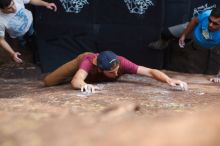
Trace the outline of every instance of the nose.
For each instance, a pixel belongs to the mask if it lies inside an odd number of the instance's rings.
[[[214,30],[215,28],[214,24],[211,22],[210,21],[209,25],[208,25],[210,30]]]
[[[209,22],[209,26],[212,27],[213,27],[213,23],[211,22]]]

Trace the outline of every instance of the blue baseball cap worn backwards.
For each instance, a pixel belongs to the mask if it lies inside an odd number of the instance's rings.
[[[101,70],[105,70],[107,71],[111,70],[113,66],[114,66],[117,61],[118,63],[117,55],[111,51],[104,51],[100,53],[97,57],[97,65]]]

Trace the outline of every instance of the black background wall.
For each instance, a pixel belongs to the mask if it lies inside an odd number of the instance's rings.
[[[125,1],[133,1],[131,0],[87,0],[88,3],[84,5],[79,13],[70,12],[66,12],[61,2],[63,0],[54,0],[58,7],[58,12],[53,12],[44,8],[36,7],[34,12],[35,16],[35,27],[37,34],[40,57],[43,72],[48,72],[53,70],[62,64],[72,59],[81,53],[86,51],[99,52],[105,50],[111,50],[120,55],[122,55],[139,64],[159,69],[166,68],[174,70],[176,69],[174,63],[175,59],[172,59],[175,54],[172,48],[165,50],[155,50],[148,47],[148,43],[159,39],[162,28],[182,23],[190,20],[194,8],[211,2],[207,0],[152,0],[154,6],[149,5],[149,7],[142,14],[130,13],[126,4]],[[149,0],[139,0],[146,3]],[[212,3],[219,3],[217,0],[216,1],[212,1]],[[185,58],[180,56],[179,58]]]
[[[155,6],[150,6],[143,15],[129,13],[129,11],[124,0],[88,0],[89,4],[84,6],[80,13],[67,13],[62,6],[60,0],[55,1],[58,7],[58,11],[55,13],[43,8],[37,7],[35,13],[35,24],[38,40],[38,44],[43,71],[46,72],[50,71],[56,68],[60,65],[73,58],[81,52],[88,51],[99,52],[103,50],[111,50],[117,53],[117,54],[125,56],[136,63],[153,67],[162,68],[163,64],[163,52],[152,50],[147,47],[148,43],[159,38],[161,25],[162,25],[162,19],[164,8],[164,1],[153,1]]]

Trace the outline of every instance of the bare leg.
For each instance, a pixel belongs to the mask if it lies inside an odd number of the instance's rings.
[[[87,52],[82,54],[81,54],[74,59],[66,63],[60,67],[58,68],[54,71],[46,76],[43,81],[45,86],[52,86],[60,84],[71,80],[71,79],[78,69],[80,63],[84,56],[89,54],[91,53]]]

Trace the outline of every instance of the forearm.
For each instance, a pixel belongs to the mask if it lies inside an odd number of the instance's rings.
[[[164,73],[160,71],[155,69],[151,69],[150,72],[150,73],[152,77],[153,78],[159,81],[166,83],[170,83],[171,78],[169,77]]]
[[[71,82],[72,87],[75,89],[81,89],[81,87],[85,85],[86,84],[87,84],[85,81],[80,78],[76,77],[73,77],[73,78]]]
[[[167,83],[171,86],[180,86],[180,89],[183,90],[187,90],[188,86],[187,88],[187,83],[186,83],[182,81],[173,79],[169,77],[164,73],[160,71],[155,69],[151,69],[146,67],[140,66],[138,66],[137,74],[148,76],[153,78],[161,82]]]
[[[48,3],[49,2],[47,2],[40,0],[30,0],[30,4],[37,6],[45,6],[46,7]]]
[[[82,89],[80,88],[86,84],[85,80],[88,74],[87,72],[82,69],[79,69],[76,73],[72,79],[71,83],[73,88],[76,89]]]
[[[1,38],[0,41],[0,47],[2,48],[10,54],[11,57],[14,53],[15,53],[13,49],[11,47],[6,41],[4,38]]]
[[[157,80],[162,82],[169,83],[171,79],[164,73],[160,71],[155,69],[151,69],[146,67],[140,66],[138,66],[137,74],[151,77]]]
[[[184,34],[185,37],[192,32],[195,26],[197,25],[198,21],[196,17],[192,18],[192,19],[189,23],[186,28],[183,32],[181,36],[183,36]]]

